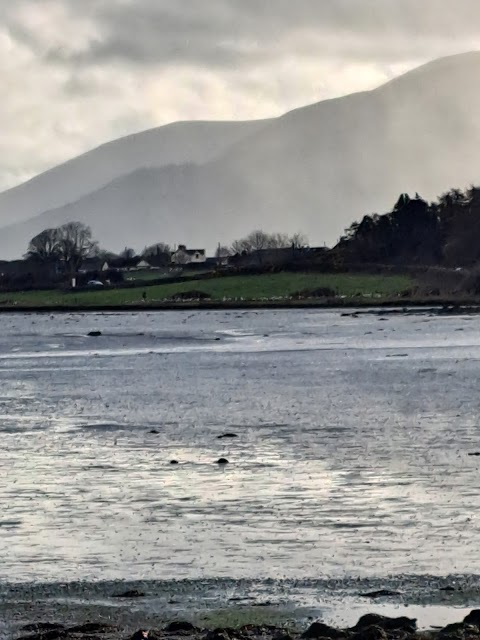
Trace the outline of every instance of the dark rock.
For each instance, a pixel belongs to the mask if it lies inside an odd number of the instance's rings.
[[[171,460],[170,463],[170,465],[177,465],[180,463],[176,460]]]
[[[39,633],[34,633],[33,635],[23,636],[16,640],[57,640],[67,638],[68,634],[67,630],[63,629],[55,629],[51,630],[40,631]]]
[[[358,633],[354,633],[351,640],[388,640],[388,636],[386,631],[380,627],[375,626],[377,625],[373,625],[371,626],[356,632]]]
[[[217,464],[221,465],[225,465],[229,464],[229,461],[225,458],[220,458],[217,462]]]
[[[263,637],[267,635],[271,636],[280,630],[276,627],[271,625],[262,625],[248,624],[241,627],[238,631],[227,629],[228,635],[235,635],[241,637]]]
[[[145,597],[145,593],[141,592],[137,590],[129,590],[125,592],[120,594],[114,594],[113,597],[118,598],[132,599]]]
[[[191,634],[195,633],[199,631],[199,629],[195,627],[192,623],[184,621],[174,621],[166,626],[164,629],[165,632],[171,634],[176,634],[180,633],[185,634]]]
[[[391,597],[403,595],[400,592],[388,590],[389,589],[381,589],[381,590],[365,593],[359,594],[361,597],[375,599],[386,597]]]
[[[140,630],[133,634],[133,636],[129,639],[132,640],[154,640],[153,637],[149,631],[146,631]]]
[[[161,433],[157,430],[155,429],[151,429],[149,433],[153,435],[158,435]]]
[[[302,638],[325,638],[335,640],[342,638],[345,638],[347,634],[343,631],[336,629],[325,624],[320,622],[315,622],[303,633]]]
[[[403,631],[407,633],[415,633],[416,629],[416,619],[411,619],[407,617],[390,618],[376,614],[366,614],[360,618],[356,625],[351,629],[354,631],[360,631],[369,627],[375,626],[387,631]]]
[[[471,452],[473,453],[469,453],[468,456],[473,457],[480,457],[480,452]]]
[[[456,638],[460,639],[465,637],[465,625],[462,623],[454,623],[448,625],[442,629],[438,633],[438,638]]]
[[[233,439],[238,438],[238,435],[233,433],[225,433],[227,434],[220,435],[216,438],[219,439]]]
[[[31,623],[33,624],[28,624],[22,627],[21,631],[36,632],[42,631],[57,630],[64,629],[63,625],[56,623]]]
[[[98,337],[102,336],[102,332],[100,331],[92,331],[88,333],[89,338],[90,337]]]
[[[358,632],[353,635],[352,640],[388,640],[388,636],[385,630],[378,626],[372,625]]]
[[[116,630],[116,627],[107,624],[95,623],[87,623],[82,625],[76,626],[68,629],[68,633],[81,634],[103,634],[110,633]]]
[[[464,619],[464,624],[468,625],[472,625],[476,626],[480,628],[480,610],[476,609],[478,610],[472,610]]]
[[[442,587],[441,586],[440,591],[449,592],[453,592],[457,590],[452,586],[445,586],[447,587]]]
[[[222,629],[216,629],[211,631],[210,632],[209,630],[205,636],[204,640],[230,640],[230,636],[227,631],[228,630]]]

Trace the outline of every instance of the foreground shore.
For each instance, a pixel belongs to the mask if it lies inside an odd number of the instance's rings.
[[[202,629],[187,621],[174,621],[161,628],[140,629],[132,633],[123,625],[115,625],[115,623],[91,622],[68,627],[56,622],[39,622],[25,625],[16,636],[17,640],[55,640],[59,639],[86,640],[110,640],[122,638],[133,640],[156,640],[186,638],[193,640],[314,640],[318,639],[333,640],[460,640],[480,638],[480,610],[472,610],[462,621],[439,628],[419,630],[416,619],[403,616],[394,618],[373,613],[362,616],[354,626],[347,628],[335,628],[316,620],[303,630],[286,624],[281,626],[248,624],[238,627],[221,627],[213,629]]]

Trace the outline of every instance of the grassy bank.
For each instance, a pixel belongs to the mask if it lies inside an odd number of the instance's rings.
[[[341,274],[278,273],[270,274],[212,278],[208,280],[149,286],[139,288],[68,292],[56,290],[11,293],[0,295],[0,307],[83,307],[126,307],[144,304],[142,295],[145,291],[147,307],[165,303],[176,294],[196,290],[208,294],[213,302],[234,301],[256,302],[281,301],[289,298],[293,293],[306,289],[313,289],[327,287],[334,290],[338,296],[348,298],[387,299],[396,297],[403,291],[413,286],[415,281],[406,276],[392,276]]]

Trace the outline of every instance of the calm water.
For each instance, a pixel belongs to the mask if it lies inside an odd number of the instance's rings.
[[[480,573],[480,459],[467,455],[480,449],[480,317],[378,316],[343,317],[337,312],[261,312],[164,313],[49,316],[0,316],[0,582],[144,579],[368,577],[409,574]],[[231,461],[226,469],[214,464],[223,455]],[[218,440],[226,432],[237,433],[236,440]],[[98,338],[87,337],[87,332],[98,329],[104,334]]]

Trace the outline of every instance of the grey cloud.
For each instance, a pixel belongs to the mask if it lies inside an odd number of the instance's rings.
[[[290,109],[333,96],[375,86],[416,65],[436,57],[480,47],[480,1],[471,0],[0,0],[0,77],[4,91],[0,114],[6,133],[2,141],[3,166],[0,175],[0,187],[11,184],[114,137],[181,119],[251,119],[278,115]]]
[[[186,64],[217,67],[245,65],[268,60],[278,55],[294,53],[297,46],[301,51],[305,32],[316,35],[316,53],[324,55],[339,55],[367,59],[410,57],[413,49],[425,58],[431,50],[434,56],[445,46],[453,50],[461,50],[463,41],[477,38],[480,18],[480,3],[476,0],[418,0],[283,0],[150,0],[96,2],[65,0],[74,15],[91,15],[101,27],[104,37],[93,41],[88,50],[79,54],[67,49],[46,52],[50,60],[88,64],[114,60],[137,64]]]

